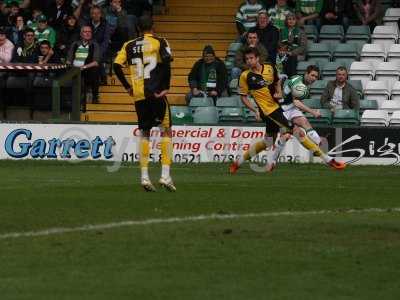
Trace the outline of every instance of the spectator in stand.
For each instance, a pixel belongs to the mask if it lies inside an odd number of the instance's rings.
[[[130,26],[128,31],[130,38],[133,38],[137,36],[138,32],[137,27],[138,23],[138,19],[142,16],[146,15],[148,16],[152,16],[153,9],[152,0],[126,0],[125,3],[126,10],[127,12],[127,16],[129,24],[134,24],[134,26]]]
[[[268,9],[268,14],[273,25],[279,29],[280,31],[285,27],[285,23],[286,17],[290,12],[291,14],[291,10],[287,4],[287,0],[277,0],[277,4],[272,8]]]
[[[317,26],[318,30],[321,26],[320,18],[319,17],[323,4],[323,0],[297,0],[296,5],[296,13],[299,20],[298,21],[299,26],[302,26],[306,24],[311,24]]]
[[[7,38],[5,28],[1,27],[0,28],[0,63],[8,63],[11,61],[14,48],[14,44],[9,40]],[[4,74],[5,73],[1,73],[0,71],[0,74]]]
[[[69,50],[73,42],[78,41],[80,38],[80,28],[76,19],[73,15],[71,15],[67,17],[65,21],[65,25],[58,31],[57,36],[58,36],[57,43],[57,51],[60,53],[61,57],[66,58]]]
[[[29,8],[30,6],[30,4],[31,0],[5,0],[6,5],[10,5],[11,3],[15,3],[17,4],[19,8],[24,9]]]
[[[31,19],[27,21],[27,26],[35,31],[37,30],[38,24],[38,18],[43,15],[43,11],[37,8],[32,11],[32,15]]]
[[[381,3],[377,0],[354,0],[353,2],[353,6],[354,10],[356,13],[357,18],[355,22],[357,24],[363,25],[367,25],[371,28],[371,33],[377,24],[377,20],[381,17],[382,12],[382,8]]]
[[[111,30],[111,35],[113,40],[119,42],[118,45],[116,43],[115,48],[120,49],[124,41],[130,40],[136,37],[136,25],[135,21],[132,21],[132,18],[128,17],[126,10],[122,6],[122,0],[111,0],[110,5],[105,8],[103,14],[107,22],[110,26]]]
[[[261,10],[265,10],[265,7],[260,3],[256,0],[247,0],[247,1],[241,4],[236,14],[236,24],[238,32],[241,36],[251,28],[256,26],[257,22],[257,16],[259,11]]]
[[[24,17],[21,15],[16,15],[14,18],[13,22],[13,26],[8,28],[7,32],[8,38],[12,41],[14,45],[18,45],[22,43],[23,41],[23,34],[26,27],[25,24]]]
[[[13,21],[15,17],[15,16],[19,15],[21,10],[20,9],[19,5],[17,2],[13,1],[14,2],[9,2],[7,6],[6,7],[6,11],[5,9],[6,14],[5,18],[5,22],[3,26],[8,27],[12,27],[13,25]]]
[[[356,90],[352,85],[347,82],[347,69],[344,67],[338,67],[336,71],[336,80],[330,81],[327,85],[321,97],[321,104],[325,107],[330,109],[334,113],[338,109],[352,109],[359,110],[359,96]]]
[[[353,9],[352,2],[347,0],[337,0],[335,1],[324,1],[323,6],[320,13],[321,19],[321,25],[343,25],[346,30],[349,25],[350,20],[353,16],[354,12]]]
[[[14,48],[14,46],[12,42],[7,39],[6,34],[5,28],[1,27],[0,28],[0,63],[8,63],[11,61]],[[2,107],[3,115],[4,117],[5,115],[5,103],[4,90],[6,86],[7,73],[5,72],[0,72],[0,106]]]
[[[61,30],[65,23],[66,17],[72,15],[72,8],[70,4],[64,0],[54,0],[56,1],[52,2],[48,10],[48,14],[49,24],[51,26],[57,31]]]
[[[248,68],[246,63],[244,60],[244,53],[249,47],[253,47],[257,48],[260,54],[259,58],[262,65],[268,61],[268,52],[265,48],[259,41],[258,35],[256,30],[253,28],[247,32],[246,37],[246,43],[242,45],[237,52],[235,58],[235,65],[231,72],[231,79],[235,79],[239,78],[241,73]]]
[[[297,66],[299,58],[297,57],[305,55],[306,48],[307,42],[307,37],[303,29],[297,25],[297,19],[295,13],[289,13],[286,18],[285,22],[285,26],[282,30],[280,34],[280,41],[288,46],[288,50],[286,60],[283,64],[284,68],[284,72],[289,78],[297,74]]]
[[[264,6],[267,10],[267,11],[271,8],[273,8],[276,4],[277,0],[260,0],[260,1]],[[288,0],[287,3],[290,9],[293,10],[294,10],[296,4],[296,0]]]
[[[7,14],[7,10],[6,5],[3,0],[0,0],[0,27],[2,27],[6,26],[7,20],[6,16]]]
[[[87,87],[91,87],[93,103],[98,103],[99,77],[99,68],[101,59],[100,48],[96,41],[93,40],[92,32],[92,28],[89,26],[82,26],[80,35],[81,39],[73,43],[69,51],[67,59],[67,63],[80,68],[82,72],[83,84],[83,110],[86,111]]]
[[[35,31],[35,36],[38,42],[40,42],[46,40],[50,42],[52,48],[53,46],[54,48],[56,41],[56,33],[54,29],[48,25],[46,16],[44,15],[40,15],[37,19],[38,23],[37,28]]]
[[[214,49],[209,44],[203,48],[203,57],[194,64],[188,76],[189,84],[191,91],[186,98],[188,104],[192,97],[197,97],[206,95],[213,98],[215,103],[217,98],[222,96],[227,93],[228,83],[228,74],[224,62],[217,57],[215,55]]]
[[[268,14],[264,9],[258,12],[257,23],[255,30],[257,33],[260,43],[267,49],[268,53],[268,60],[271,62],[275,62],[276,58],[278,42],[279,42],[279,30],[270,22]]]
[[[72,5],[73,10],[73,14],[76,18],[78,21],[79,25],[84,25],[90,22],[90,13],[91,9],[93,6],[97,6],[101,8],[105,6],[106,4],[106,0],[72,0],[71,7]]]
[[[108,49],[111,36],[111,29],[109,25],[106,20],[102,16],[102,9],[98,6],[92,6],[90,11],[91,17],[90,22],[86,25],[89,25],[92,29],[93,40],[97,42],[100,48],[100,55],[101,59],[100,64],[101,80],[102,84],[107,82],[105,67],[106,58],[107,50]]]
[[[32,28],[26,28],[24,31],[23,38],[23,42],[20,44],[15,46],[13,54],[12,62],[25,63],[35,63],[37,59],[37,45],[35,41],[35,34]]]
[[[53,50],[49,41],[47,40],[43,40],[43,41],[39,43],[39,53],[38,58],[36,63],[41,64],[54,64],[61,63],[61,61],[59,55]]]

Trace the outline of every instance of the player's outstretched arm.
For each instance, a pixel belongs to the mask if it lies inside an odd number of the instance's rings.
[[[317,118],[321,116],[321,112],[320,114],[319,110],[312,109],[307,106],[301,101],[297,99],[295,99],[294,98],[293,103],[296,107],[302,111],[307,112],[311,114],[315,117]]]

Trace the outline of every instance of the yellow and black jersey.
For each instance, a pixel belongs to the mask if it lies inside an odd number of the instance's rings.
[[[242,72],[240,77],[239,84],[240,95],[251,95],[254,99],[263,114],[266,116],[273,112],[279,107],[278,103],[274,100],[273,96],[275,92],[275,85],[279,78],[276,69],[273,65],[269,64],[263,64],[261,73],[257,73],[250,70],[246,70]]]
[[[117,76],[126,89],[132,87],[133,91],[133,100],[138,101],[154,97],[154,93],[158,93],[164,90],[169,89],[170,85],[171,71],[170,63],[172,59],[171,49],[165,39],[157,37],[152,34],[147,33],[142,36],[130,41],[126,42],[118,53],[114,63],[114,68]],[[130,73],[131,85],[126,79],[120,66],[127,64],[130,67]]]

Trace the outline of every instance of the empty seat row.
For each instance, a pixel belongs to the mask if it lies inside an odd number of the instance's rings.
[[[362,114],[361,121],[361,126],[400,126],[400,110],[396,111],[391,114],[388,111],[384,110],[367,110]]]
[[[349,26],[346,33],[345,32],[343,26],[339,25],[326,25],[322,26],[320,32],[318,32],[317,27],[313,25],[304,25],[304,29],[307,36],[308,40],[315,42],[322,41],[320,42],[334,40],[342,41],[347,40],[345,41],[352,40],[363,40],[367,43],[369,41],[371,34],[369,26],[362,25],[356,26]]]

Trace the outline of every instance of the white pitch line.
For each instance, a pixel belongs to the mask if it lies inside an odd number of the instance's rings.
[[[290,216],[318,215],[335,214],[346,214],[369,213],[381,213],[400,212],[400,208],[368,208],[366,209],[320,210],[310,211],[290,211],[270,212],[258,213],[236,214],[216,214],[181,217],[159,219],[133,220],[100,224],[90,224],[77,227],[56,227],[37,231],[15,232],[0,234],[0,240],[11,239],[25,237],[37,237],[53,235],[58,235],[66,233],[80,232],[84,232],[100,230],[133,226],[159,224],[174,223],[193,222],[207,220],[221,220],[232,219],[255,218],[269,217]]]

